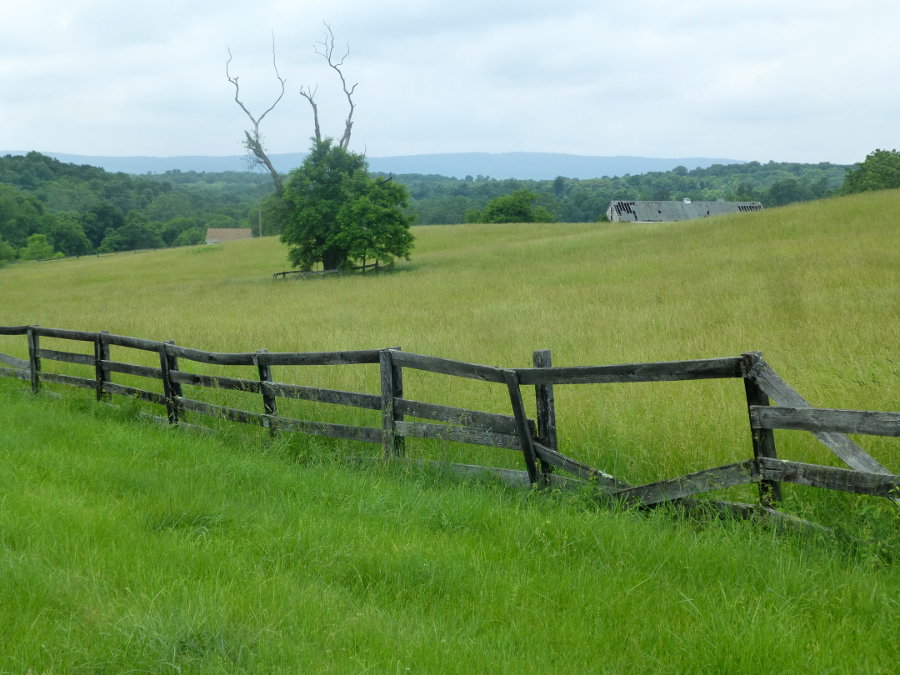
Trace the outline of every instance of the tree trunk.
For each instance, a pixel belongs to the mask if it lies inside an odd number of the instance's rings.
[[[340,269],[346,261],[346,256],[342,251],[335,249],[329,249],[324,251],[322,256],[323,270],[329,270]]]

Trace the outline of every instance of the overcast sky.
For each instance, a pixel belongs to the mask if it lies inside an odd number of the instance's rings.
[[[106,0],[32,0],[4,3],[0,35],[0,149],[50,151],[91,155],[241,155],[240,138],[248,124],[224,75],[228,47],[233,51],[232,72],[240,77],[242,99],[256,114],[270,105],[280,90],[271,65],[271,30],[275,35],[278,68],[288,82],[284,99],[262,124],[268,147],[272,153],[305,151],[314,129],[309,104],[297,94],[301,85],[317,85],[323,133],[340,137],[347,108],[337,77],[312,50],[328,20],[340,45],[351,45],[344,72],[350,82],[358,82],[351,148],[374,157],[425,153],[526,151],[659,157],[724,157],[747,160],[855,163],[876,148],[900,148],[900,3],[896,0],[619,0],[491,1],[255,0],[146,0],[140,3]]]

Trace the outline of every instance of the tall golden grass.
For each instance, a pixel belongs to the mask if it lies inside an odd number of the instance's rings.
[[[826,407],[897,410],[900,391],[900,191],[890,191],[681,223],[649,224],[526,224],[415,227],[417,243],[412,260],[381,276],[272,281],[272,273],[286,268],[285,250],[275,237],[205,247],[21,265],[0,271],[0,325],[31,323],[177,341],[181,345],[216,351],[315,351],[389,347],[499,366],[529,366],[533,349],[552,348],[554,365],[582,365],[718,357],[759,349],[782,376],[814,404]],[[749,455],[749,433],[742,385],[737,380],[699,383],[556,387],[562,450],[630,480],[648,480],[742,459]],[[433,402],[509,413],[504,387],[406,371],[406,395]],[[275,379],[372,392],[379,390],[374,366],[276,370]],[[510,453],[422,442],[411,443],[411,452],[517,465]],[[301,416],[378,425],[377,417],[362,411],[335,414],[321,406],[285,402],[283,410]],[[827,453],[800,433],[779,434],[779,443],[794,460],[829,461]],[[862,441],[887,466],[900,469],[894,441]],[[23,356],[24,339],[3,338],[0,351]],[[199,372],[250,375],[245,369],[212,369],[193,364],[184,367]],[[46,341],[53,348],[72,348],[60,342]]]

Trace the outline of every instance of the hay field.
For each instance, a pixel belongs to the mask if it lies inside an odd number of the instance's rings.
[[[762,212],[674,224],[540,224],[436,226],[415,228],[417,243],[412,261],[381,277],[272,281],[271,272],[285,269],[285,250],[275,237],[195,248],[16,266],[0,271],[0,324],[30,323],[176,341],[181,345],[216,351],[314,351],[389,347],[497,366],[529,366],[533,349],[552,348],[555,365],[582,365],[727,356],[757,349],[803,395],[819,406],[895,410],[900,399],[900,251],[896,215],[900,195],[896,191],[803,204]],[[748,457],[749,436],[740,381],[665,384],[556,387],[561,449],[630,481],[648,481]],[[419,400],[510,413],[505,387],[407,371],[406,394]],[[378,378],[374,366],[274,370],[276,380],[378,393]],[[426,441],[411,441],[410,453],[516,467],[518,459],[508,453]],[[280,410],[299,417],[379,426],[376,413],[287,401]],[[788,458],[830,463],[830,455],[804,434],[780,433],[779,444]],[[900,470],[894,444],[866,438],[863,445],[887,466]],[[205,399],[260,411],[261,402],[240,394],[203,391]],[[0,351],[24,356],[23,338],[0,339]],[[189,365],[196,372],[250,376],[247,370]],[[114,350],[113,358],[153,361],[152,355]],[[78,366],[51,364],[59,372],[78,374]],[[52,349],[71,346],[44,340]]]

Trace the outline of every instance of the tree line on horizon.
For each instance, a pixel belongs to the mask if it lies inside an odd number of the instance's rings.
[[[24,156],[0,156],[0,265],[3,261],[188,245],[204,242],[207,227],[251,227],[254,236],[280,234],[285,230],[284,215],[270,182],[256,172],[174,172],[136,176],[85,165],[67,164],[33,151]],[[876,149],[860,165],[848,167],[829,163],[815,164],[756,162],[693,169],[679,167],[670,171],[592,179],[516,180],[478,176],[459,179],[435,175],[407,174],[392,177],[374,172],[372,178],[404,184],[410,196],[404,213],[419,225],[528,220],[567,222],[587,222],[602,219],[611,200],[701,200],[760,201],[767,208],[854,192],[900,187],[900,152]]]

